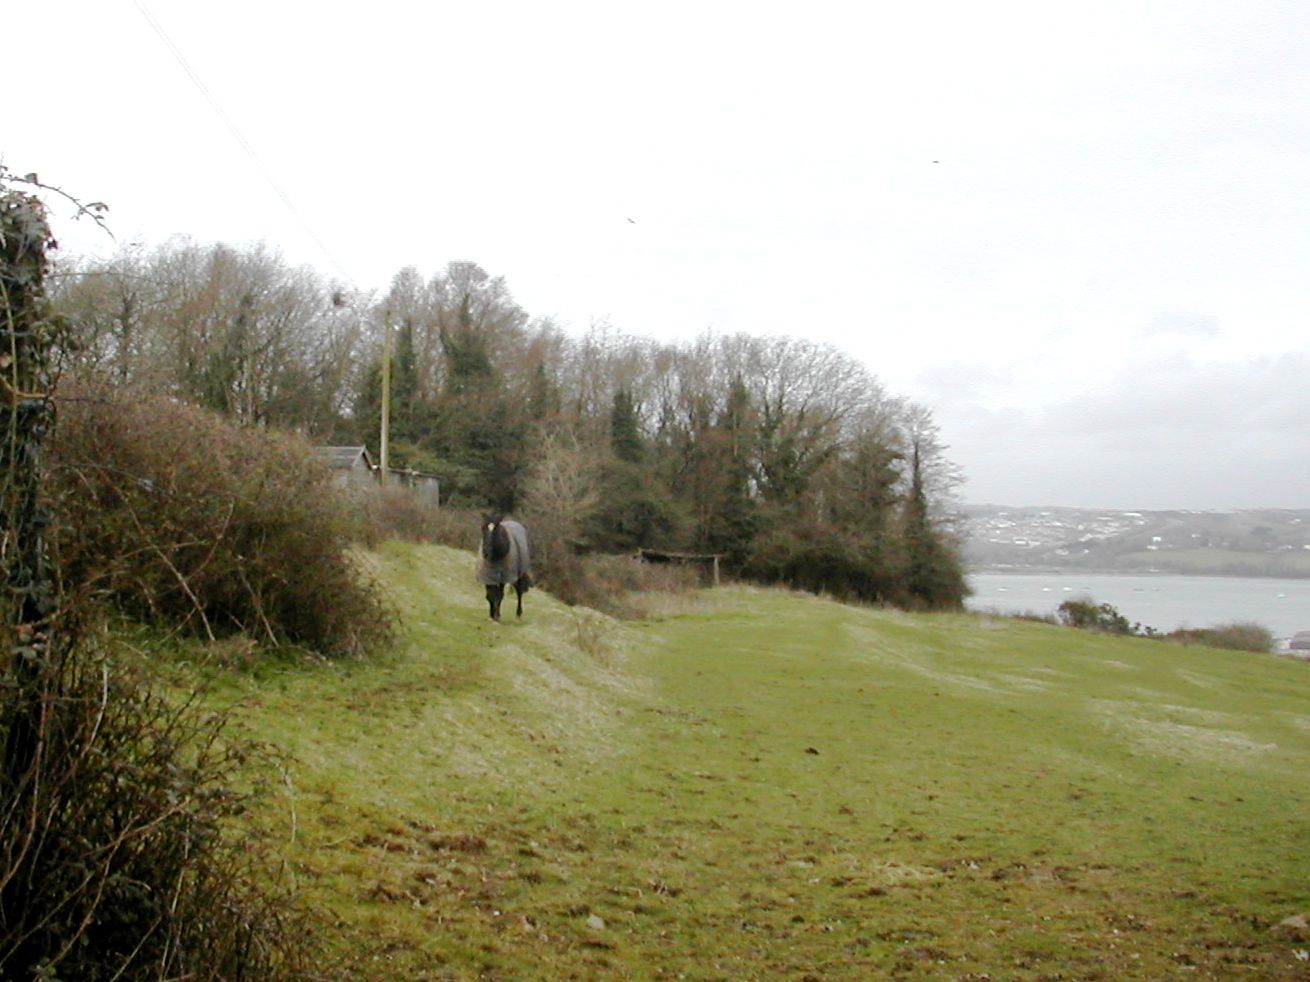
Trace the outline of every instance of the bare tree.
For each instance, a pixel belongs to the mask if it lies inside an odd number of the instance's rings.
[[[359,345],[369,300],[323,280],[308,268],[287,266],[278,255],[258,246],[239,251],[223,245],[203,246],[179,238],[148,254],[129,246],[107,261],[74,265],[63,275],[55,302],[74,330],[74,369],[103,376],[117,384],[136,384],[196,401],[243,421],[309,430],[329,430],[345,405],[357,370]]]
[[[577,542],[583,523],[600,502],[600,469],[598,457],[582,443],[573,429],[567,426],[542,427],[534,441],[536,451],[524,481],[521,509],[533,530],[534,546],[546,568],[559,559],[559,554],[572,549]]]

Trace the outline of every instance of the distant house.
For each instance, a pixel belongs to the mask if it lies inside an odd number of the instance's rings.
[[[329,446],[314,447],[315,454],[331,469],[333,483],[340,487],[370,488],[377,483],[377,469],[365,446],[346,447]]]
[[[1310,652],[1310,631],[1303,631],[1295,634],[1291,639],[1289,647],[1294,651],[1305,651]]]

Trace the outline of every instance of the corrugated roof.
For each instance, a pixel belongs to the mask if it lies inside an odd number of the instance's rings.
[[[353,466],[362,456],[365,464],[372,470],[373,465],[365,446],[346,447],[336,446],[320,446],[314,448],[315,453],[324,459],[328,466],[334,469],[347,469]]]

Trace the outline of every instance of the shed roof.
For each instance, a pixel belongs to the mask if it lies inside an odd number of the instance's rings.
[[[366,466],[372,470],[374,466],[365,446],[319,446],[314,448],[314,452],[332,469],[347,469],[352,467],[362,458]]]

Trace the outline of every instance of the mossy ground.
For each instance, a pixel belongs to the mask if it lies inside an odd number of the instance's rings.
[[[270,667],[224,679],[214,698],[236,703],[240,728],[289,751],[291,762],[261,821],[279,838],[305,897],[328,914],[338,952],[359,976],[377,979],[1013,979],[1310,978],[1309,945],[1269,929],[1287,915],[1310,912],[1310,666],[1264,656],[1174,646],[973,615],[924,616],[855,608],[788,592],[729,587],[702,594],[644,622],[621,624],[530,592],[522,622],[489,623],[468,553],[390,544],[375,559],[403,618],[403,644],[375,661]]]

